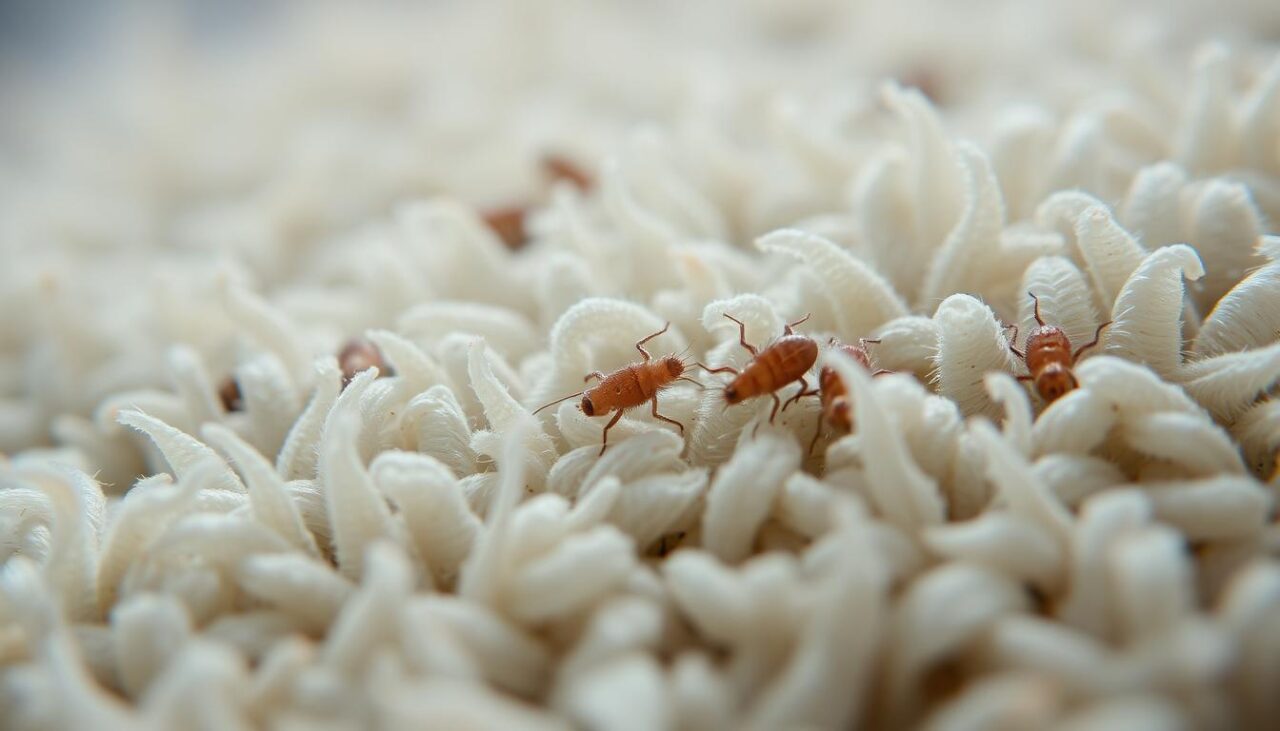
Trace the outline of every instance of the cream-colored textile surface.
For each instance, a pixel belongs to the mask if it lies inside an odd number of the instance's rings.
[[[299,4],[215,34],[166,4],[125,3],[80,61],[53,70],[15,63],[0,76],[0,521],[0,727],[20,729],[1206,729],[1263,728],[1280,718],[1280,400],[1280,6],[1266,2],[620,2]],[[824,420],[823,397],[805,396],[771,422],[768,396],[725,404],[726,376],[696,366],[743,368],[750,360],[727,313],[743,321],[747,341],[766,346],[792,321],[821,347],[807,384],[825,367],[847,392],[851,430]],[[648,351],[683,358],[688,377],[659,391],[660,421],[643,402],[600,438],[609,415],[586,416],[578,398],[530,412],[640,358],[634,343],[667,324]],[[1037,325],[1030,292],[1075,348],[1101,336],[1070,368],[1073,390],[1046,404],[1018,354]],[[524,244],[510,248],[486,224],[485,213],[526,206]],[[351,337],[366,338],[385,368],[345,374],[335,355]],[[546,175],[545,155],[569,160],[592,178],[584,188]],[[876,377],[828,343],[866,344]]]

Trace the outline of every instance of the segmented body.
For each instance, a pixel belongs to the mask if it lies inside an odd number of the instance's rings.
[[[1073,359],[1069,339],[1061,329],[1055,326],[1038,326],[1027,338],[1024,359],[1038,393],[1047,402],[1051,402],[1077,387],[1078,383],[1071,370]]]
[[[625,410],[642,404],[654,398],[661,389],[681,376],[684,369],[683,363],[674,356],[668,356],[659,360],[628,365],[602,377],[600,383],[583,394],[582,411],[589,416],[602,415],[617,410]]]
[[[852,406],[845,383],[832,366],[824,366],[819,373],[819,392],[822,409],[822,414],[809,447],[811,453],[820,436],[824,422],[840,433],[849,433],[853,428],[853,419]],[[877,340],[861,339],[857,345],[846,344],[838,345],[839,349],[868,371],[872,370],[870,356],[866,344],[881,342]],[[889,371],[881,369],[873,372],[873,377],[889,373]],[[830,344],[837,345],[833,337]]]
[[[852,430],[851,406],[846,385],[833,368],[825,365],[819,374],[819,390],[823,416],[826,422],[834,428],[846,433]],[[838,349],[847,354],[863,367],[870,370],[871,366],[869,355],[866,349],[865,340],[856,345],[842,344]]]
[[[570,398],[581,395],[580,410],[588,417],[615,413],[605,427],[602,434],[601,456],[607,447],[608,432],[620,419],[624,411],[647,402],[652,402],[651,414],[657,419],[673,424],[683,433],[683,424],[659,414],[657,396],[662,389],[677,380],[693,380],[684,376],[685,364],[678,356],[671,355],[655,360],[643,347],[646,342],[666,332],[670,325],[669,321],[662,329],[637,342],[636,347],[642,355],[643,361],[625,366],[607,375],[598,371],[588,374],[584,380],[589,381],[594,377],[600,381],[596,386],[552,402],[536,409],[533,413]]]
[[[698,364],[709,373],[730,372],[735,378],[723,389],[727,405],[734,405],[756,396],[769,395],[774,401],[769,420],[772,424],[778,412],[804,396],[818,393],[809,390],[805,377],[817,360],[818,346],[811,338],[794,334],[793,328],[806,320],[807,316],[785,326],[783,335],[762,351],[745,341],[745,324],[725,312],[724,316],[739,325],[740,335],[739,343],[754,357],[741,371],[729,366],[714,368]],[[800,383],[800,390],[783,405],[775,392],[793,382]]]
[[[373,342],[361,337],[355,337],[348,340],[343,346],[337,355],[338,362],[343,378],[344,389],[355,376],[371,367],[377,367],[379,371],[379,377],[394,375],[391,368],[387,364],[381,352]]]
[[[813,366],[817,360],[818,346],[811,338],[798,335],[788,335],[780,338],[760,352],[725,388],[725,400],[732,405],[754,397],[774,392],[802,378]]]
[[[1038,297],[1028,292],[1034,303],[1034,315],[1037,325],[1028,335],[1024,351],[1019,351],[1014,344],[1017,337],[1017,325],[1010,326],[1013,330],[1010,346],[1011,351],[1024,361],[1029,371],[1028,375],[1018,376],[1019,381],[1033,381],[1037,392],[1044,401],[1050,403],[1078,387],[1078,382],[1071,369],[1084,350],[1094,346],[1099,342],[1102,330],[1109,325],[1109,321],[1098,326],[1093,340],[1073,352],[1069,338],[1061,328],[1046,324],[1040,314]]]

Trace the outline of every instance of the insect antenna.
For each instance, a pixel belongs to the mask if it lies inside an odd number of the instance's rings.
[[[701,367],[701,363],[689,360],[686,356],[690,353],[691,346],[687,346],[682,351],[674,356],[678,358],[683,370],[687,370],[692,366],[697,366]],[[704,384],[686,375],[682,375],[675,380],[684,380],[693,383],[703,389],[706,388]]]
[[[806,313],[806,315],[796,321],[786,324],[784,328],[784,332],[787,336],[793,334],[793,328],[809,320],[811,313]]]
[[[535,414],[550,406],[557,404],[585,393],[585,390],[583,390],[569,395],[546,404],[531,412],[531,414]]]
[[[728,372],[736,375],[739,373],[738,369],[728,366],[722,366],[713,368],[695,360],[694,365],[702,369],[707,373],[717,373]]]

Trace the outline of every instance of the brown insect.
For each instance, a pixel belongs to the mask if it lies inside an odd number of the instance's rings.
[[[1016,323],[1006,326],[1014,330],[1009,342],[1010,350],[1025,362],[1030,374],[1017,376],[1019,381],[1033,381],[1038,393],[1043,400],[1051,403],[1079,385],[1071,369],[1082,353],[1099,342],[1101,331],[1112,323],[1106,322],[1098,326],[1092,341],[1072,351],[1069,339],[1063,330],[1056,326],[1046,325],[1040,314],[1038,296],[1028,292],[1034,303],[1034,315],[1037,325],[1028,335],[1024,351],[1018,350],[1015,344],[1018,330]]]
[[[761,350],[745,341],[745,324],[725,312],[724,316],[739,325],[741,345],[754,357],[741,371],[729,366],[713,368],[697,364],[709,373],[729,372],[736,376],[724,389],[724,396],[728,405],[734,405],[753,397],[768,394],[774,401],[769,420],[773,422],[778,412],[804,396],[818,394],[816,390],[810,392],[805,376],[817,360],[818,344],[809,337],[795,334],[793,328],[807,320],[808,315],[785,326],[783,335]],[[775,392],[795,381],[799,381],[800,390],[783,404]]]
[[[515,250],[522,248],[527,242],[526,220],[531,206],[525,205],[507,205],[489,209],[482,213],[482,217],[487,226],[499,237],[508,248]],[[552,182],[567,181],[582,191],[588,191],[595,185],[590,175],[566,157],[554,154],[548,154],[542,158],[540,162],[544,176]]]
[[[526,240],[525,222],[526,210],[524,206],[513,205],[499,207],[487,210],[482,215],[484,222],[499,238],[509,249],[516,250],[523,246]]]
[[[371,367],[377,367],[379,372],[378,377],[393,375],[393,371],[385,361],[381,352],[373,342],[361,337],[353,337],[344,344],[337,355],[338,362],[343,378],[342,384],[344,388],[355,376]]]
[[[218,396],[225,412],[229,413],[241,411],[244,407],[242,394],[237,381],[233,375],[228,375],[221,383],[218,389]]]
[[[624,411],[647,402],[652,402],[651,413],[655,418],[676,425],[683,436],[683,425],[679,422],[659,414],[657,396],[660,390],[677,380],[684,380],[700,385],[697,381],[683,375],[687,366],[680,357],[671,354],[655,361],[643,345],[669,330],[669,321],[662,329],[638,341],[635,345],[643,357],[642,361],[621,368],[607,375],[599,371],[592,372],[584,378],[584,383],[596,378],[601,382],[594,387],[575,393],[539,407],[534,413],[582,394],[580,409],[588,417],[616,412],[603,430],[601,456],[607,447],[607,433],[620,419]]]
[[[852,407],[846,385],[832,366],[824,366],[819,373],[819,391],[822,408],[822,415],[808,450],[812,452],[821,433],[824,422],[842,433],[849,433],[852,429]],[[861,339],[857,345],[841,344],[833,337],[828,343],[850,356],[863,367],[872,372],[873,377],[891,373],[891,371],[880,369],[872,370],[867,344],[879,344],[881,340]]]
[[[566,157],[556,154],[547,154],[542,158],[541,163],[545,176],[554,182],[563,181],[569,182],[581,191],[585,192],[591,190],[594,186],[594,181],[590,175],[575,163]]]

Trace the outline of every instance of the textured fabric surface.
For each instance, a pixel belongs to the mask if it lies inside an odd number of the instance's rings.
[[[21,18],[0,80],[0,726],[24,729],[1204,729],[1263,728],[1280,716],[1280,401],[1280,10],[1273,3],[1114,2],[511,2],[283,5],[269,12],[133,2],[86,18],[59,46],[36,32],[50,18]],[[824,388],[771,412],[801,389],[769,346],[793,327],[819,347],[803,383]],[[663,328],[633,400],[613,384],[553,403],[643,360],[635,343]],[[725,387],[754,360],[739,338],[763,350],[762,393],[729,405]],[[1070,343],[1057,376],[1038,366],[1037,315]]]

